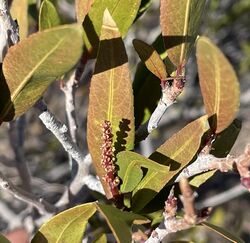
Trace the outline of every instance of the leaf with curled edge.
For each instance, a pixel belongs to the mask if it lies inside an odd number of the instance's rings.
[[[60,23],[60,18],[55,7],[54,6],[49,0],[44,0],[41,4],[39,12],[39,29],[40,31],[54,27],[59,25]]]
[[[111,122],[113,138],[113,145],[115,149],[115,153],[126,149],[131,150],[134,146],[134,125],[133,102],[132,84],[131,83],[126,52],[121,36],[117,27],[107,9],[104,14],[101,38],[94,74],[91,81],[88,115],[87,130],[87,136],[89,148],[97,174],[101,179],[105,174],[104,168],[101,165],[101,152],[100,148],[102,145],[102,130],[100,126],[107,120]],[[102,180],[104,189],[108,198],[112,197],[109,186]]]
[[[164,40],[165,46],[167,50],[168,55],[170,59],[176,67],[180,66],[187,63],[189,57],[194,44],[197,37],[200,21],[205,5],[206,0],[180,0],[176,1],[170,0],[161,0],[160,13],[160,21],[162,33]]]
[[[3,72],[5,79],[2,76],[0,87],[2,94],[0,98],[0,121],[9,121],[21,115],[34,105],[37,100],[41,97],[49,85],[57,78],[64,74],[75,66],[81,55],[82,48],[83,44],[82,39],[82,29],[80,25],[72,24],[74,25],[66,25],[53,28],[40,32],[36,33],[21,41],[16,45],[10,48],[3,62]]]
[[[20,39],[24,39],[28,34],[28,0],[13,0],[11,5],[10,10],[11,15],[14,20],[16,19],[18,23],[19,29]]]
[[[219,133],[229,126],[235,117],[239,107],[239,83],[236,75],[234,70],[232,66],[224,55],[208,38],[204,37],[199,37],[197,43],[197,48],[196,52],[199,76],[201,90],[205,106],[206,112],[209,117],[214,115],[214,118],[211,124],[212,129],[216,130],[216,133]]]
[[[134,39],[133,42],[134,47],[136,50],[140,58],[145,65],[148,69],[151,72],[157,77],[161,80],[166,80],[167,76],[166,68],[164,63],[160,56],[157,52],[153,47],[154,46],[149,45],[146,43],[140,40]]]
[[[143,208],[150,200],[154,198],[159,191],[166,185],[167,181],[167,175],[169,171],[169,167],[158,163],[143,156],[134,152],[128,151],[122,151],[117,156],[117,163],[119,167],[118,175],[122,182],[120,189],[122,193],[132,192],[132,210],[136,212]]]

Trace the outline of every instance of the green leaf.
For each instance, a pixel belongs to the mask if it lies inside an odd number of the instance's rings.
[[[209,117],[214,116],[212,124],[212,129],[216,129],[217,134],[218,133],[222,132],[225,128],[229,126],[235,117],[238,110],[239,104],[239,84],[235,72],[233,68],[229,62],[223,54],[209,39],[204,37],[199,37],[197,43],[197,50],[196,52],[200,83],[202,94],[206,110]]]
[[[55,216],[41,227],[34,237],[31,242],[34,243],[56,243],[54,242],[61,243],[68,242],[81,243],[82,241],[84,231],[85,231],[88,220],[96,211],[96,205],[93,203],[88,203],[86,204],[80,205],[72,208],[60,213]]]
[[[161,0],[160,15],[160,21],[161,25],[162,33],[169,58],[173,62],[176,67],[187,63],[189,57],[194,44],[197,37],[197,33],[199,28],[200,21],[206,1],[204,0],[181,0],[177,1],[169,0]]]
[[[87,131],[88,144],[89,148],[97,174],[101,178],[104,176],[105,172],[101,165],[101,152],[100,148],[102,145],[102,128],[100,127],[106,119],[111,122],[113,138],[113,145],[116,153],[126,149],[131,150],[134,146],[134,125],[133,102],[133,98],[131,81],[129,75],[128,61],[124,45],[117,27],[114,21],[107,10],[104,15],[102,31],[100,44],[94,74],[91,81],[88,116]],[[109,199],[112,196],[108,185],[102,180],[106,195]]]
[[[39,29],[40,31],[54,27],[59,25],[60,23],[60,18],[55,7],[54,6],[49,0],[44,0],[41,5],[40,7],[39,16]]]
[[[130,212],[123,212],[116,208],[112,206],[99,204],[96,204],[97,207],[99,211],[103,216],[106,220],[115,237],[117,242],[120,243],[124,243],[131,242],[132,238],[131,228],[133,223],[138,224],[148,223],[148,219],[144,217]]]
[[[207,222],[204,222],[200,224],[211,230],[222,236],[231,242],[238,243],[244,243],[244,241],[238,237],[232,234],[226,230],[220,227]]]
[[[157,77],[161,80],[166,80],[167,76],[166,68],[160,56],[155,49],[151,46],[142,41],[134,39],[133,42],[134,47],[136,50],[140,58],[145,64],[149,71],[151,72]]]
[[[0,121],[9,121],[15,117],[19,116],[26,112],[43,94],[52,81],[64,74],[75,66],[81,55],[82,44],[82,30],[81,26],[75,24],[62,26],[36,33],[23,40],[16,45],[10,48],[3,62],[3,71],[6,81],[1,80],[0,86],[2,94],[0,106]]]
[[[117,25],[122,37],[124,37],[128,31],[129,28],[133,22],[136,17],[138,10],[140,6],[141,0],[129,0],[125,1],[115,0],[95,0],[87,16],[85,16],[83,24],[84,30],[85,30],[84,41],[88,50],[90,50],[92,46],[95,53],[95,50],[98,45],[101,31],[103,15],[105,9],[108,8],[109,12],[111,13],[112,17]]]
[[[1,234],[0,235],[0,242],[3,243],[12,243],[10,241]]]
[[[134,152],[125,151],[118,154],[117,159],[117,163],[119,167],[118,175],[122,180],[122,184],[120,188],[122,193],[132,192],[132,209],[137,212],[145,206],[166,184],[169,180],[166,180],[168,173],[170,167],[162,165],[144,157],[141,155]],[[145,174],[145,169],[147,174],[143,176],[143,170]]]
[[[92,6],[92,5],[94,2],[94,0],[75,0],[76,17],[78,22],[82,24],[82,23],[84,20],[86,16],[90,10]]]
[[[201,144],[201,140],[203,136],[209,129],[209,125],[207,120],[207,116],[203,116],[190,123],[177,133],[175,134],[156,150],[149,158],[160,163],[165,165],[170,166],[170,170],[167,176],[169,181],[189,163],[194,159],[199,149]]]
[[[216,171],[217,170],[213,170],[211,171],[205,172],[201,174],[194,176],[189,182],[189,184],[193,186],[198,188],[199,187],[209,179],[209,178],[213,176]]]
[[[10,12],[13,19],[18,21],[19,29],[20,39],[24,39],[28,34],[28,1],[26,0],[13,0],[11,5]]]

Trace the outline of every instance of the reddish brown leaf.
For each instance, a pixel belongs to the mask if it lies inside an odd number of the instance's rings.
[[[89,107],[87,128],[88,130],[88,145],[98,176],[102,179],[105,174],[105,172],[101,165],[101,161],[102,131],[101,126],[105,120],[110,121],[111,123],[113,138],[113,145],[115,148],[115,153],[127,149],[132,149],[134,144],[134,124],[132,88],[127,61],[127,57],[124,45],[117,27],[114,21],[107,10],[106,10],[104,14],[103,24],[100,38],[101,40],[95,68],[95,72],[91,81]],[[105,191],[108,198],[112,197],[109,186],[102,180]]]
[[[233,68],[229,62],[223,54],[209,39],[204,37],[200,37],[197,42],[197,53],[196,51],[198,67],[200,84],[206,110],[209,117],[215,115],[215,128],[217,133],[219,133],[229,126],[235,117],[236,112],[238,111],[239,103],[239,84],[235,72]]]

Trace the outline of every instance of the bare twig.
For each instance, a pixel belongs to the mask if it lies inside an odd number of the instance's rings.
[[[162,80],[161,82],[162,92],[162,96],[156,108],[152,114],[148,122],[147,122],[141,126],[140,126],[136,132],[136,142],[138,142],[146,138],[153,130],[157,128],[161,119],[166,111],[168,107],[175,103],[176,99],[181,93],[183,90],[185,82],[185,78],[183,75],[184,71],[184,67],[182,64],[181,66],[177,68],[176,75],[177,76],[173,78],[169,78],[166,80]]]
[[[64,148],[76,161],[79,164],[83,163],[84,159],[84,155],[83,154],[77,146],[72,140],[68,132],[68,129],[66,125],[58,121],[52,113],[48,110],[46,105],[41,100],[37,102],[36,106],[40,111],[41,112],[39,116],[39,117],[48,130],[49,130],[53,133]]]
[[[184,213],[185,213],[183,218],[179,218],[176,216],[177,208],[177,199],[173,193],[173,189],[171,190],[167,200],[165,203],[165,210],[163,214],[164,219],[161,223],[151,234],[146,243],[158,243],[162,241],[168,234],[177,232],[179,231],[188,229],[202,222],[206,221],[211,209],[202,210],[200,214],[196,214],[194,207],[194,194],[186,179],[182,179],[180,184],[180,188],[182,193],[182,200],[184,207]]]
[[[2,62],[5,55],[9,47],[15,44],[19,41],[19,29],[17,23],[14,21],[13,20],[9,12],[8,3],[8,1],[6,0],[0,0],[0,48],[0,62]]]
[[[49,213],[56,212],[56,208],[52,205],[46,201],[42,198],[34,195],[19,188],[18,188],[0,172],[0,184],[1,188],[7,191],[15,197],[24,202],[28,203],[28,204],[33,206],[36,207],[41,214],[45,214]]]
[[[179,182],[183,177],[185,178],[189,178],[198,174],[208,171],[214,170],[218,170],[222,172],[226,172],[231,171],[235,169],[239,172],[241,179],[242,185],[246,187],[249,191],[250,189],[250,174],[249,170],[250,162],[250,145],[247,145],[244,154],[241,155],[235,158],[229,155],[225,158],[217,158],[214,156],[210,154],[205,153],[201,153],[193,163],[182,170],[182,171],[178,176],[175,181],[175,182]]]
[[[23,114],[23,116],[16,120],[9,123],[9,140],[15,155],[15,162],[20,178],[22,182],[22,187],[27,191],[31,191],[31,178],[30,174],[24,155],[24,147],[23,149],[24,141],[24,134],[25,128],[24,130],[25,122],[25,117]]]

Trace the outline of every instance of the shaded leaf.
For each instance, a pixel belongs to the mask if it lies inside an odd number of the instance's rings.
[[[153,1],[154,0],[141,0],[141,3],[136,17],[135,21],[143,15],[146,10],[147,12],[147,10],[151,5]]]
[[[169,0],[161,0],[160,15],[160,22],[165,45],[170,59],[177,67],[183,64],[187,63],[187,61],[196,39],[201,17],[202,15],[206,0],[181,0],[177,1]]]
[[[11,5],[10,12],[13,19],[18,21],[20,38],[21,39],[25,38],[28,34],[28,1],[26,0],[13,0]]]
[[[93,3],[94,3],[94,0],[75,0],[76,17],[78,22],[81,23],[84,21],[86,15],[87,15],[91,8]]]
[[[51,28],[59,25],[60,23],[60,18],[55,7],[54,6],[49,0],[43,0],[43,2],[41,4],[39,14],[39,31]]]
[[[234,235],[226,230],[220,227],[207,222],[204,222],[200,224],[211,230],[217,233],[225,238],[230,241],[236,243],[244,243],[244,241],[238,237]]]
[[[68,242],[81,243],[84,231],[85,231],[88,220],[96,211],[96,205],[93,203],[88,203],[86,204],[80,205],[72,208],[60,213],[55,216],[42,226],[39,230],[35,235],[31,242],[34,243],[56,243],[54,242],[61,243]]]
[[[145,64],[149,71],[151,72],[157,77],[161,80],[166,80],[167,76],[166,68],[160,56],[155,49],[151,46],[142,41],[134,39],[133,42],[134,47],[136,50],[140,58]]]
[[[12,243],[10,241],[1,234],[0,235],[0,242],[3,243]]]
[[[99,211],[103,216],[106,220],[116,239],[118,243],[124,243],[131,242],[132,238],[131,228],[133,223],[137,224],[141,224],[149,222],[146,217],[129,212],[123,212],[116,208],[112,206],[106,205],[96,204]]]
[[[115,153],[127,149],[133,149],[134,143],[134,126],[133,103],[132,87],[129,75],[128,61],[124,45],[117,27],[108,11],[105,11],[100,44],[94,74],[91,81],[87,128],[88,132],[87,136],[89,149],[99,178],[102,178],[105,172],[101,165],[101,152],[100,148],[102,144],[102,130],[100,126],[107,120],[111,122],[113,138],[113,145],[115,148]],[[107,197],[110,198],[111,196],[110,190],[108,185],[102,181]]]
[[[209,125],[207,120],[207,116],[203,116],[185,126],[182,130],[175,134],[156,150],[149,158],[160,163],[165,165],[170,166],[170,170],[168,174],[168,180],[171,180],[177,173],[181,171],[181,169],[194,159],[201,144],[201,140],[203,136],[209,129]]]
[[[223,158],[227,156],[228,155],[236,140],[238,136],[241,129],[241,121],[240,121],[236,119],[224,130],[220,133],[216,135],[216,139],[215,142],[213,142],[211,153],[212,154],[219,158]]]
[[[223,54],[209,39],[204,37],[200,37],[197,42],[197,50],[196,52],[198,67],[200,84],[203,98],[206,110],[209,117],[215,115],[215,118],[212,123],[212,129],[216,129],[216,132],[219,133],[229,126],[235,117],[236,112],[238,111],[239,103],[239,84],[235,72],[233,68],[229,62]]]
[[[75,24],[62,26],[34,34],[23,40],[16,45],[10,48],[3,62],[3,71],[6,81],[2,80],[1,85],[1,89],[5,96],[1,98],[0,109],[0,120],[4,121],[8,121],[17,116],[21,115],[29,109],[42,95],[50,83],[74,67],[81,55],[82,41],[82,30],[81,26]]]
[[[101,29],[104,10],[107,8],[111,14],[123,38],[125,36],[129,28],[133,22],[137,14],[138,10],[140,6],[141,0],[129,0],[125,1],[115,0],[95,0],[88,14],[84,19],[83,25],[85,32],[84,41],[86,44],[87,49],[91,49],[91,47],[95,47],[93,49],[94,53],[97,46],[98,46]]]

